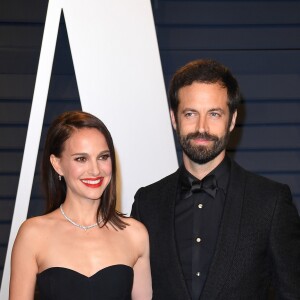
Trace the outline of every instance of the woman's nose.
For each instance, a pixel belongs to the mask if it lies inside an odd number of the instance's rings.
[[[99,166],[98,161],[94,161],[90,163],[90,169],[89,171],[91,175],[95,176],[99,175],[100,171],[100,167]]]

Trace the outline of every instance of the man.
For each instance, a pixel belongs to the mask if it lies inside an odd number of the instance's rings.
[[[178,70],[172,79],[169,94],[172,124],[177,133],[183,152],[183,165],[173,174],[153,184],[138,190],[132,209],[132,216],[144,223],[149,231],[151,248],[150,253],[154,296],[155,300],[216,299],[267,299],[271,285],[279,299],[300,299],[300,220],[292,201],[289,187],[246,171],[225,155],[225,150],[229,136],[235,125],[240,94],[238,84],[228,69],[217,62],[209,60],[198,60],[190,63]]]

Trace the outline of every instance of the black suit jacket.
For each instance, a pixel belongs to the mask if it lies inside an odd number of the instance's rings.
[[[216,299],[267,299],[271,283],[273,286],[278,299],[300,299],[300,220],[296,209],[292,203],[292,199],[289,187],[246,171],[232,161],[228,190],[216,248],[207,279],[200,298],[205,300]],[[139,189],[136,194],[132,209],[132,216],[144,223],[148,230],[150,238],[150,256],[153,286],[153,299],[160,300],[181,300],[190,299],[185,283],[176,247],[174,228],[174,213],[179,174],[178,170],[174,174],[146,187]]]

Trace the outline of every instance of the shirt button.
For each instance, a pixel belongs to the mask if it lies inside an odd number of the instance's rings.
[[[196,238],[196,240],[198,243],[201,242],[201,238],[197,237],[199,238]]]
[[[197,272],[196,275],[197,276],[199,277],[200,276],[200,272]]]
[[[203,208],[203,204],[198,204],[198,208],[201,208],[199,209]]]

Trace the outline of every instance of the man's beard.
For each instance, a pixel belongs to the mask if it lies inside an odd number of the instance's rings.
[[[200,164],[204,164],[212,160],[220,154],[226,147],[228,143],[230,132],[228,128],[224,136],[220,137],[213,135],[211,135],[206,132],[203,133],[197,132],[190,133],[186,135],[181,135],[179,129],[178,135],[179,141],[183,150],[183,152],[187,155],[189,159],[196,163]],[[191,140],[199,138],[208,140],[213,142],[212,146],[192,145]]]

